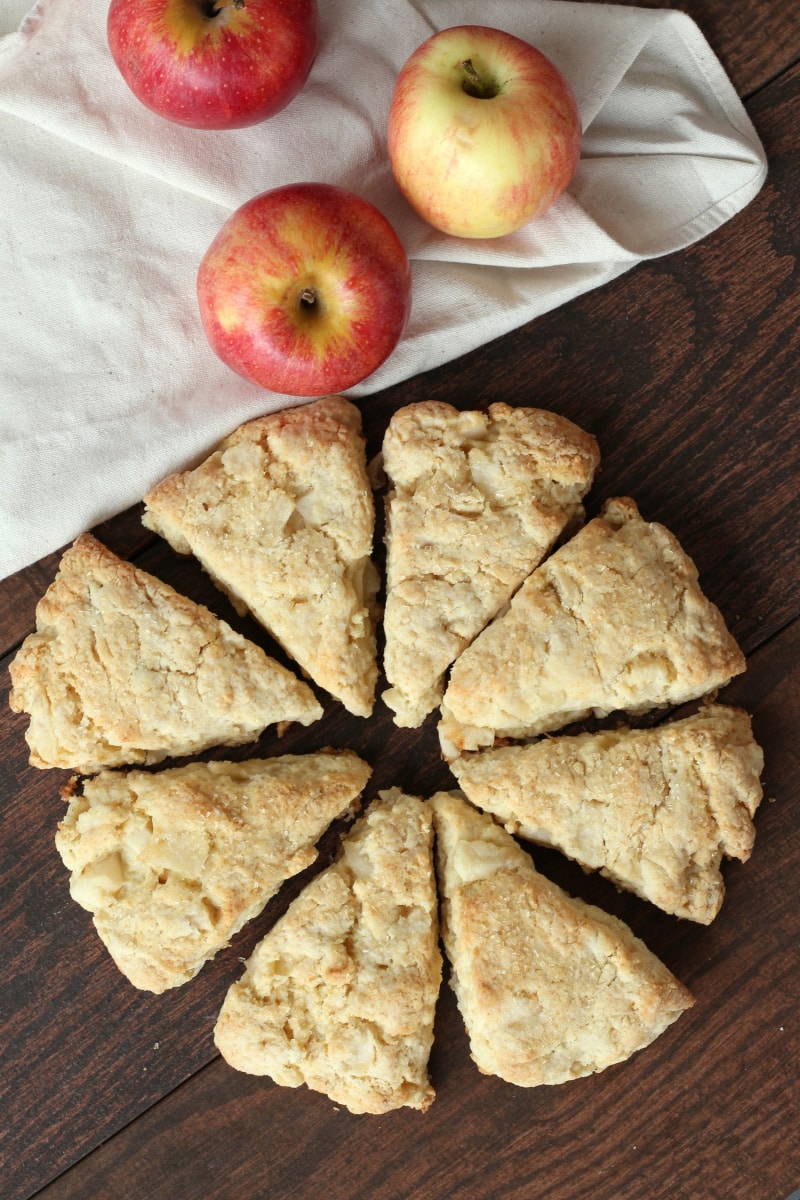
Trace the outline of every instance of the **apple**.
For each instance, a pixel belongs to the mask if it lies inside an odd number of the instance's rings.
[[[198,129],[231,129],[253,124],[272,116],[286,106],[304,85],[316,55],[318,40],[317,0],[112,0],[107,16],[107,35],[111,54],[126,83],[144,105],[164,118]]]
[[[296,183],[270,190],[246,202],[229,217],[207,250],[198,271],[197,290],[202,322],[211,347],[230,368],[248,380],[273,391],[296,396],[319,396],[345,390],[370,375],[393,351],[405,328],[411,305],[411,273],[406,253],[393,227],[379,210],[362,198],[340,187],[319,183]]]
[[[559,198],[571,180],[579,160],[582,134],[580,117],[570,86],[554,64],[532,45],[507,32],[483,26],[464,25],[439,31],[417,48],[400,71],[391,100],[387,134],[389,160],[399,188],[416,211],[431,225],[446,233],[468,238],[491,238],[506,235],[540,216]]]

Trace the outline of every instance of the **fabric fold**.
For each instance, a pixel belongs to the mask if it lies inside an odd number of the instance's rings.
[[[201,329],[195,296],[195,274],[203,253],[230,211],[258,192],[292,181],[325,180],[356,191],[382,210],[395,227],[413,263],[413,309],[406,335],[388,362],[349,394],[365,396],[457,357],[620,275],[638,262],[679,250],[711,232],[745,206],[763,185],[767,163],[757,135],[725,72],[695,23],[684,13],[562,0],[429,0],[388,0],[377,9],[354,0],[332,0],[321,6],[321,48],[305,88],[281,114],[252,128],[215,134],[178,127],[151,114],[127,91],[104,40],[107,0],[40,0],[18,30],[0,38],[0,256],[14,284],[0,296],[0,346],[4,385],[0,391],[0,579],[132,504],[166,473],[188,466],[244,420],[301,401],[261,390],[236,377],[211,353]],[[426,225],[409,207],[394,184],[386,155],[385,127],[394,81],[406,57],[435,29],[466,23],[494,25],[529,40],[552,58],[573,85],[585,128],[582,160],[568,193],[544,217],[507,238],[472,242],[446,237]]]

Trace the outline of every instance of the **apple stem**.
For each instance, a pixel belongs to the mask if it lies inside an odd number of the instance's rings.
[[[208,0],[208,2],[203,6],[207,16],[211,19],[218,17],[226,8],[232,8],[238,10],[245,8],[247,0]]]
[[[475,98],[482,99],[489,99],[495,97],[498,93],[498,88],[492,80],[484,81],[475,69],[471,59],[461,61],[460,66],[465,76],[462,85],[464,91]]]
[[[299,303],[302,308],[313,308],[317,302],[317,295],[313,288],[309,287],[304,287],[299,296]]]

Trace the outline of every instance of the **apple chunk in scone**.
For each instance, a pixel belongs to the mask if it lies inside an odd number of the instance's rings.
[[[324,714],[310,687],[208,610],[148,573],[119,558],[89,534],[82,535],[63,555],[56,578],[36,607],[37,631],[26,638],[11,665],[12,690],[9,699],[12,710],[28,712],[31,719],[26,735],[34,767],[65,767],[88,775],[105,767],[158,763],[166,757],[182,757],[219,745],[237,746],[257,739],[268,725],[295,722],[308,726]]]
[[[623,728],[568,736],[542,738],[532,744],[505,746],[457,757],[450,767],[473,804],[497,817],[508,831],[539,844],[555,846],[587,870],[598,870],[618,886],[633,892],[672,914],[707,924],[718,914],[725,893],[721,865],[723,857],[748,860],[756,837],[752,819],[763,795],[760,778],[765,756],[753,737],[750,719],[742,709],[714,704],[689,717],[646,729]]]
[[[158,993],[189,981],[248,921],[258,915],[283,882],[316,860],[315,844],[331,823],[354,809],[371,769],[351,751],[315,753],[241,762],[199,762],[154,773],[139,771],[104,771],[79,787],[75,778],[63,794],[71,803],[56,835],[56,846],[70,873],[70,892],[74,900],[93,914],[94,927],[120,970],[136,987]]]
[[[378,576],[370,558],[375,516],[358,409],[343,397],[329,397],[314,403],[272,414],[241,426],[195,469],[170,476],[146,494],[144,524],[166,538],[179,553],[193,553],[241,613],[248,611],[270,632],[307,675],[357,715],[368,716],[372,710],[377,676],[375,625]]]
[[[435,1097],[428,1075],[435,1009],[441,978],[437,902],[432,853],[432,814],[426,802],[395,789],[382,793],[343,841],[338,861],[310,882],[252,953],[241,979],[230,987],[215,1027],[215,1043],[230,1066],[249,1074],[268,1075],[280,1085],[294,1087],[304,1084],[357,1113],[384,1113],[403,1106],[426,1110]]]
[[[394,712],[396,725],[417,727],[441,700],[446,669],[507,601],[567,528],[583,520],[582,500],[591,485],[600,456],[594,439],[565,418],[542,410],[496,403],[486,411],[460,411],[442,402],[424,402],[404,407],[392,417],[383,442],[383,465],[390,482],[386,505],[387,591],[384,625],[386,642],[384,664],[390,688],[381,697]]]
[[[624,923],[596,907],[575,899],[537,872],[528,854],[490,816],[478,812],[457,793],[438,793],[430,800],[435,820],[437,876],[442,897],[442,929],[445,948],[452,966],[451,981],[470,1041],[471,1053],[480,1071],[524,1087],[561,1083],[603,1070],[649,1045],[695,1002],[688,991]]]
[[[591,715],[604,716],[620,709],[634,714],[708,695],[745,669],[745,659],[719,612],[699,588],[697,569],[672,534],[660,524],[645,522],[630,498],[608,500],[600,517],[591,521],[529,577],[513,598],[507,611],[487,627],[455,663],[443,701],[440,739],[446,757],[492,744],[495,738],[523,738],[562,727]]]

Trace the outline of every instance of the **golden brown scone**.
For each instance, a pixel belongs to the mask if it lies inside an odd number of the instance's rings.
[[[307,675],[357,715],[368,716],[372,711],[377,674],[375,632],[377,573],[370,559],[374,526],[374,505],[367,475],[359,409],[342,397],[335,396],[251,421],[235,431],[197,469],[168,477],[145,496],[144,524],[166,538],[179,553],[193,553],[241,614],[249,610],[271,633]]]
[[[27,735],[32,766],[69,768],[86,774],[123,764],[152,764],[170,756],[184,756],[217,745],[236,745],[256,740],[267,725],[295,721],[307,726],[322,716],[322,710],[309,687],[210,612],[152,576],[116,556],[91,535],[82,535],[63,555],[56,578],[36,608],[37,631],[26,639],[11,666],[10,708],[31,715]]]
[[[57,849],[70,872],[71,897],[92,913],[95,927],[119,969],[136,987],[158,993],[185,983],[248,921],[257,915],[286,879],[307,867],[317,856],[314,844],[332,821],[352,808],[366,783],[371,769],[352,752],[325,752],[252,761],[197,763],[156,773],[105,771],[83,784],[82,795],[75,790],[77,779],[64,795],[72,800],[56,837]]]
[[[459,793],[439,793],[431,799],[435,819],[437,872],[442,899],[442,933],[452,969],[451,980],[470,1041],[472,1057],[481,1071],[525,1087],[560,1083],[605,1069],[650,1044],[694,1001],[690,994],[623,922],[567,894],[536,871],[529,857],[491,817],[472,808]]]
[[[708,695],[745,669],[745,660],[716,607],[700,591],[696,567],[671,533],[660,524],[643,521],[632,499],[608,500],[600,517],[590,522],[531,575],[515,595],[507,612],[490,625],[457,660],[442,704],[441,741],[446,757],[494,743],[494,736],[520,738],[557,729],[590,715],[604,716],[616,709],[636,713]]]
[[[426,1071],[433,1038],[434,1011],[441,978],[436,895],[432,857],[432,816],[425,802],[394,790],[382,794],[343,842],[340,858],[308,885],[255,949],[242,978],[229,989],[215,1029],[215,1042],[228,1063],[242,1072],[270,1076],[277,1084],[294,1087],[304,1083],[357,1113],[382,1113],[404,1106],[425,1110],[435,1097]]]
[[[417,727],[440,703],[446,668],[508,600],[525,577],[539,564],[566,526],[583,519],[582,499],[590,487],[600,456],[595,440],[565,418],[538,409],[492,404],[487,412],[457,410],[448,404],[432,401],[405,406],[392,417],[383,442],[383,465],[392,485],[387,496],[387,595],[384,624],[386,640],[384,667],[391,688],[381,697],[394,712],[396,725]]]
[[[500,819],[507,830],[536,843],[554,846],[587,869],[594,870],[672,914],[706,924],[714,919],[724,899],[724,884],[719,865],[723,856],[748,860],[756,836],[752,818],[762,797],[763,752],[753,738],[750,717],[742,710],[714,704],[694,715],[653,729],[627,729],[546,739],[530,745],[503,747],[457,758],[451,767],[469,801]]]

